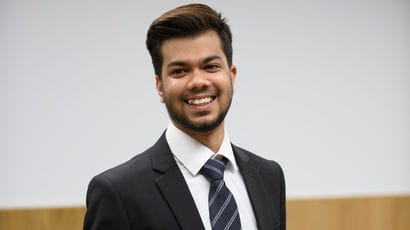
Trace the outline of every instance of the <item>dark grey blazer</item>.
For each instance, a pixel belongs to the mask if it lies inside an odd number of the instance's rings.
[[[174,159],[164,134],[153,146],[130,160],[118,166],[108,170],[94,177],[89,184],[86,201],[87,207],[83,230],[140,230],[144,229],[159,230],[172,230],[176,229],[191,230],[200,230],[204,229],[199,213],[185,181]],[[285,191],[284,176],[281,168],[276,162],[266,160],[236,146],[232,145],[237,162],[247,188],[256,218],[258,230],[285,230],[286,221],[285,206]]]

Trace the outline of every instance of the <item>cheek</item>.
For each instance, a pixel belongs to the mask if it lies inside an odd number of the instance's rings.
[[[174,80],[172,81],[168,81],[164,86],[164,93],[169,97],[175,97],[182,93],[183,91],[183,85],[178,81]]]
[[[222,89],[220,90],[230,91],[232,89],[233,85],[231,79],[227,77],[224,78],[220,80],[221,81],[216,82],[218,88]]]

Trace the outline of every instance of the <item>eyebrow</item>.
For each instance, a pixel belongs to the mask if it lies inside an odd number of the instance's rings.
[[[172,61],[174,62],[170,62],[167,66],[167,67],[178,66],[186,66],[187,64],[187,62],[181,61]],[[201,61],[202,63],[206,63],[214,60],[217,59],[221,60],[222,58],[220,56],[214,55],[212,56],[210,56],[206,58]]]
[[[203,63],[206,63],[214,60],[217,59],[221,60],[222,58],[219,56],[216,55],[208,57],[203,60]]]

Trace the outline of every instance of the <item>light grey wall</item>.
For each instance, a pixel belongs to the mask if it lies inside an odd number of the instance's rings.
[[[338,196],[410,193],[410,2],[405,0],[347,1],[207,1],[228,18],[234,34],[234,61],[239,70],[232,109],[227,119],[227,128],[233,142],[268,158],[280,162],[286,173],[288,197]],[[188,1],[40,1],[4,0],[0,2],[0,164],[0,207],[50,206],[84,204],[86,186],[93,175],[124,161],[153,144],[167,125],[168,117],[155,92],[153,73],[149,57],[144,45],[146,31],[151,21],[165,11]]]

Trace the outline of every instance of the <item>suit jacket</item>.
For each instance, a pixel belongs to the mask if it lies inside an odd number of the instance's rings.
[[[89,184],[86,201],[87,207],[83,230],[137,230],[148,229],[157,230],[161,229],[172,230],[176,229],[191,230],[200,230],[204,229],[200,216],[185,180],[177,165],[169,147],[164,133],[153,146],[130,160],[118,166],[108,170],[94,177]],[[266,160],[236,146],[232,145],[235,156],[249,194],[259,230],[285,230],[286,221],[285,208],[285,189],[284,178],[282,170],[276,162]]]

